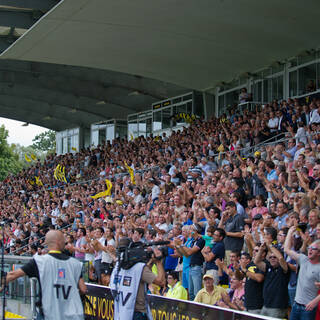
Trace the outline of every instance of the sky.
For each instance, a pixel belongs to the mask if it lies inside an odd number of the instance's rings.
[[[9,136],[7,140],[8,143],[11,144],[13,143],[22,145],[23,146],[28,146],[32,144],[32,139],[38,134],[48,130],[48,129],[34,125],[29,124],[28,126],[22,126],[23,122],[13,120],[0,117],[0,126],[5,124],[5,128],[9,131]]]

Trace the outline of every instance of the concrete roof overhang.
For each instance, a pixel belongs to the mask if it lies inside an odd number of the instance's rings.
[[[228,82],[241,74],[254,71],[300,53],[305,50],[317,48],[319,44],[318,16],[320,7],[320,1],[303,2],[299,0],[271,0],[267,1],[245,0],[238,1],[228,0],[163,0],[159,1],[141,0],[63,0],[42,18],[1,55],[2,59],[31,61],[33,66],[51,68],[55,81],[48,78],[42,82],[40,89],[47,89],[47,80],[51,83],[53,91],[74,94],[82,98],[86,85],[80,86],[82,90],[65,92],[70,82],[61,82],[54,69],[60,70],[64,68],[73,76],[79,66],[84,73],[89,72],[91,76],[83,76],[99,83],[99,77],[93,73],[101,74],[102,70],[118,79],[119,86],[112,87],[112,82],[108,82],[109,94],[105,93],[107,101],[111,99],[120,100],[136,90],[134,86],[122,85],[127,78],[134,82],[139,77],[140,91],[153,98],[161,98],[183,92],[188,88],[204,91],[208,91],[222,81]],[[144,109],[148,105],[128,100],[126,112],[122,107],[123,101],[109,105],[109,116],[139,111],[135,104]],[[104,91],[95,90],[93,86],[86,98],[102,100]],[[12,117],[10,95],[3,93],[4,97],[0,101],[4,101],[8,116]],[[56,128],[65,126],[66,117],[60,118],[56,115],[57,123],[50,128]],[[91,109],[90,121],[98,119],[102,115],[95,109]],[[61,102],[59,114],[78,113],[73,111],[64,112],[64,106]],[[22,81],[19,92],[25,92],[27,83]],[[166,92],[162,96],[156,89],[157,85],[160,91],[166,87]],[[34,118],[37,112],[32,107],[29,114]],[[83,106],[92,104],[77,98]],[[64,100],[67,108],[71,108],[66,95]],[[45,108],[39,103],[37,108],[46,113]],[[150,83],[154,85],[153,89],[154,95],[149,91]],[[121,86],[131,89],[123,94]],[[35,77],[33,81],[37,87],[40,80]],[[54,105],[52,101],[48,98],[47,104]],[[46,94],[43,90],[42,98],[46,100]],[[76,90],[78,83],[72,82]],[[78,123],[79,119],[74,118],[73,122]],[[144,103],[151,103],[151,98]]]
[[[320,10],[320,1],[282,0],[270,0],[266,1],[246,0],[237,1],[229,0],[163,0],[159,1],[141,0],[134,1],[130,0],[63,0],[7,51],[3,54],[3,58],[82,66],[127,73],[176,84],[184,87],[202,90],[213,87],[220,81],[229,81],[239,74],[252,71],[319,45],[319,29],[317,23]]]
[[[153,103],[171,96],[179,95],[191,91],[181,87],[160,81],[117,72],[81,67],[12,60],[0,60],[0,117],[10,118],[31,123],[58,131],[70,128],[79,127],[89,128],[92,123],[112,118],[127,119],[127,115],[143,111]]]

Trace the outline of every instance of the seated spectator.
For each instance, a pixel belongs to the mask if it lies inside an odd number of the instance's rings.
[[[214,285],[214,279],[212,275],[208,275],[206,274],[203,276],[204,288],[199,291],[196,296],[194,300],[196,302],[197,302],[209,305],[217,305],[217,304],[222,298],[222,294],[226,294],[226,290],[224,288],[217,286]]]
[[[244,281],[243,283],[244,275],[238,270],[236,270],[233,274],[230,280],[230,290],[228,295],[226,294],[222,294],[222,301],[221,301],[217,304],[222,307],[231,308],[237,310],[245,310],[244,303],[244,293],[245,295],[244,286]]]
[[[171,298],[177,299],[186,300],[188,299],[188,295],[187,291],[181,284],[179,280],[179,273],[174,271],[172,271],[167,274],[167,278],[169,289],[165,295],[166,297]]]

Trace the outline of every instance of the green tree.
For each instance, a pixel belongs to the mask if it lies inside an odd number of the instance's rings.
[[[51,153],[54,152],[55,152],[56,146],[56,141],[55,132],[51,130],[49,130],[35,136],[35,138],[31,141],[35,142],[30,146],[35,150],[37,150]]]
[[[22,169],[22,165],[20,161],[19,160],[19,156],[14,151],[14,147],[9,145],[7,141],[8,135],[8,131],[6,130],[4,125],[3,125],[1,126],[0,127],[0,179],[1,181],[5,179],[10,173],[15,174],[16,174]]]

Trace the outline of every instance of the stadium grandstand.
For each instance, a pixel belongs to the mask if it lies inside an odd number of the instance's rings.
[[[6,222],[4,244],[7,255],[28,256],[45,254],[44,235],[50,229],[60,229],[66,236],[66,252],[86,263],[89,281],[107,285],[116,259],[115,248],[120,238],[126,236],[138,241],[170,240],[164,263],[167,279],[166,287],[149,286],[150,293],[169,298],[186,300],[231,310],[253,316],[299,319],[319,319],[320,250],[320,52],[317,21],[320,3],[313,1],[307,4],[300,1],[217,1],[132,1],[80,0],[74,1],[0,0],[0,33],[0,116],[40,125],[56,131],[56,154],[47,156],[44,162],[34,161],[31,167],[0,182],[0,218]],[[105,241],[103,246],[97,246],[97,240]]]

